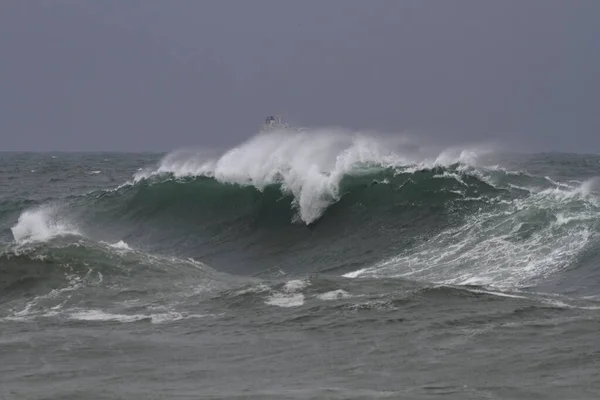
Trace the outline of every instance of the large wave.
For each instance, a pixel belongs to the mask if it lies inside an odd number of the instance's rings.
[[[279,185],[282,192],[292,197],[292,206],[297,210],[300,220],[309,224],[320,218],[327,207],[339,200],[341,196],[340,183],[346,176],[367,175],[389,168],[416,169],[475,160],[476,152],[449,150],[428,158],[428,150],[415,146],[406,138],[388,138],[328,131],[304,131],[300,132],[278,131],[271,133],[259,135],[217,157],[211,157],[206,154],[191,154],[184,152],[174,152],[165,157],[157,168],[140,171],[134,176],[134,183],[155,176],[171,176],[175,178],[192,177],[210,177],[221,183],[251,186],[262,192],[273,183]]]
[[[110,243],[124,241],[144,251],[209,261],[216,268],[245,275],[276,267],[295,273],[338,270],[347,277],[381,277],[398,276],[443,283],[492,285],[513,288],[531,284],[537,279],[574,266],[597,240],[600,206],[593,182],[558,181],[482,161],[485,149],[451,149],[443,151],[416,146],[405,138],[392,138],[327,131],[277,132],[260,135],[222,153],[179,151],[168,154],[159,163],[135,172],[131,180],[112,190],[97,190],[82,196],[71,196],[59,204],[24,210],[11,230],[16,244],[47,242],[67,234]]]

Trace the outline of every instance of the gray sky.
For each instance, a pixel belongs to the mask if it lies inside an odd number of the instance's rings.
[[[293,124],[308,126],[336,126],[392,132],[413,132],[444,143],[491,139],[520,149],[600,152],[600,0],[441,1],[429,0],[249,0],[101,0],[2,0],[0,4],[0,150],[166,150],[188,146],[229,146],[254,133],[268,114],[282,113]]]

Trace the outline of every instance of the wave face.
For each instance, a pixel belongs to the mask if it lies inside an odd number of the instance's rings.
[[[340,199],[343,189],[340,185],[342,180],[349,175],[363,175],[376,172],[387,167],[408,164],[408,158],[402,156],[390,149],[390,145],[401,145],[403,141],[376,140],[372,138],[341,133],[316,131],[295,133],[281,132],[256,136],[241,146],[228,151],[216,159],[204,156],[196,157],[178,153],[173,153],[163,159],[158,169],[143,171],[135,175],[135,182],[154,176],[169,176],[174,178],[193,177],[205,177],[212,178],[219,183],[253,187],[262,192],[269,186],[278,185],[283,194],[289,195],[301,221],[310,224],[322,216],[327,207]]]
[[[9,288],[29,280],[16,272],[26,263],[33,271],[50,262],[64,280],[66,268],[83,276],[95,262],[104,278],[124,273],[119,266],[135,264],[140,268],[125,268],[129,275],[140,278],[157,265],[196,274],[195,263],[201,262],[210,280],[217,270],[237,277],[277,272],[294,275],[316,272],[332,273],[349,278],[401,278],[455,285],[478,285],[509,289],[558,284],[574,270],[589,270],[597,258],[600,199],[597,191],[598,157],[555,155],[519,156],[498,155],[480,148],[440,150],[415,145],[405,138],[392,138],[327,131],[263,133],[225,152],[179,151],[164,155],[61,155],[52,157],[17,155],[32,166],[4,172],[6,178],[21,176],[25,186],[0,198],[3,247],[2,273]]]

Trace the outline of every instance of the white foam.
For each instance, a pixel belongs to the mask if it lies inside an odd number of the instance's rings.
[[[56,236],[71,234],[79,235],[79,233],[73,224],[58,215],[58,208],[49,206],[44,206],[35,209],[24,211],[20,216],[16,225],[11,228],[12,233],[16,243],[21,244],[29,242],[41,242],[46,241]]]
[[[88,321],[109,321],[126,322],[130,322],[137,321],[145,319],[149,319],[149,315],[137,314],[132,315],[122,314],[113,314],[104,312],[100,310],[86,310],[84,311],[80,311],[69,314],[69,318],[77,320]]]
[[[493,296],[510,298],[521,299],[528,299],[528,297],[519,295],[506,293],[502,292],[473,289],[468,289],[468,291],[475,293],[486,294],[493,295]]]
[[[352,296],[347,292],[341,289],[340,289],[328,292],[317,295],[317,298],[324,301],[339,300],[339,299],[348,298]]]
[[[116,249],[125,250],[131,250],[131,248],[127,243],[122,240],[112,244],[109,244],[109,246]]]
[[[252,294],[268,292],[270,289],[270,287],[263,283],[258,283],[260,284],[255,285],[242,289],[236,291],[234,295],[241,295]]]
[[[363,275],[365,275],[369,273],[371,271],[375,269],[373,268],[361,268],[361,269],[354,271],[352,271],[342,275],[343,277],[350,278],[357,278]]]
[[[583,305],[569,304],[563,301],[555,299],[544,299],[544,303],[545,303],[553,307],[561,308],[574,309],[589,310],[593,311],[600,310],[600,306],[596,305],[587,305],[589,306]]]
[[[305,298],[304,294],[298,293],[308,285],[308,281],[298,280],[292,280],[285,284],[280,292],[275,292],[265,300],[266,304],[285,308],[302,306],[304,304]]]
[[[214,178],[221,182],[254,186],[260,190],[271,184],[278,183],[282,185],[282,191],[293,196],[293,206],[297,209],[300,219],[306,223],[311,223],[320,217],[327,207],[339,199],[339,183],[345,175],[356,172],[356,167],[373,165],[384,167],[414,166],[415,170],[436,165],[446,165],[456,163],[475,163],[478,152],[487,150],[450,149],[440,153],[418,147],[406,136],[387,137],[346,132],[341,130],[323,130],[282,131],[254,136],[244,143],[216,157],[206,153],[198,154],[175,152],[166,156],[157,168],[138,171],[133,178],[133,183],[156,175],[171,174],[176,178],[192,176],[205,176]]]
[[[264,302],[269,305],[276,306],[284,308],[294,307],[298,307],[303,305],[305,300],[305,296],[301,293],[275,293]]]
[[[105,312],[101,310],[92,309],[88,310],[83,310],[70,313],[68,316],[71,319],[83,321],[89,321],[108,322],[110,321],[126,323],[144,320],[148,320],[152,323],[158,324],[163,323],[172,322],[184,319],[205,317],[205,315],[196,314],[184,315],[178,312],[171,311],[163,313],[147,314],[118,314]]]
[[[302,280],[292,280],[287,282],[284,286],[283,290],[286,292],[295,292],[300,291],[308,286],[308,281]]]
[[[590,195],[598,195],[600,191],[600,177],[595,177],[587,180],[582,183],[574,190],[573,189],[573,194],[583,196],[587,198],[596,200],[597,198]]]

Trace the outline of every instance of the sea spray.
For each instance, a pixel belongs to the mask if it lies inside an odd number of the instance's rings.
[[[21,244],[34,241],[43,242],[56,236],[69,234],[78,235],[79,233],[75,225],[58,214],[61,209],[57,206],[46,205],[25,211],[21,214],[16,225],[11,228],[12,233],[16,243]]]
[[[192,177],[211,177],[223,183],[253,186],[261,191],[271,184],[280,184],[282,193],[293,195],[292,205],[298,212],[300,220],[309,224],[320,218],[328,207],[340,199],[339,184],[343,177],[370,166],[382,168],[412,168],[416,170],[461,163],[475,163],[478,153],[473,149],[447,149],[439,153],[427,153],[427,149],[421,149],[403,137],[394,138],[337,131],[314,130],[298,132],[281,131],[256,136],[216,157],[211,157],[204,152],[196,155],[177,152],[167,155],[155,170],[145,169],[136,173],[133,182],[161,175],[170,175],[175,178]],[[490,149],[481,149],[485,153]]]

